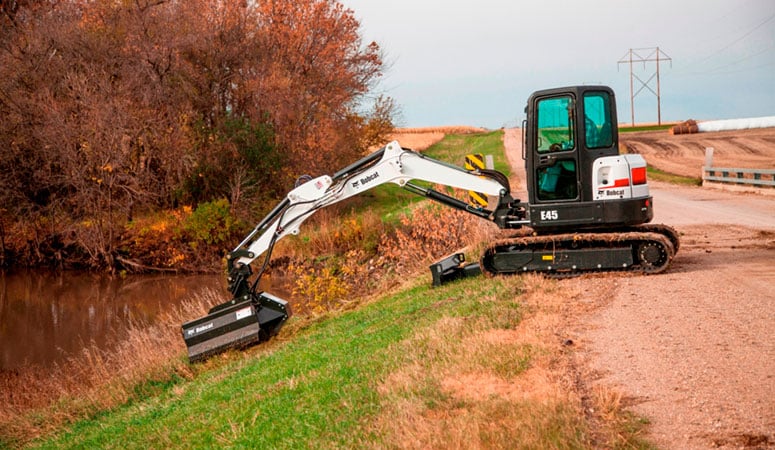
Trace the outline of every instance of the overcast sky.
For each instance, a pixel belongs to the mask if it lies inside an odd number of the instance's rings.
[[[361,22],[364,44],[375,40],[383,49],[388,68],[376,91],[393,97],[402,109],[398,126],[470,125],[496,128],[521,124],[526,99],[534,90],[576,84],[607,84],[616,90],[620,123],[630,123],[630,67],[616,62],[629,58],[629,49],[660,49],[660,65],[661,108],[663,121],[752,117],[775,115],[775,0],[405,0],[340,0]],[[657,121],[657,97],[645,87],[635,98],[635,122]],[[645,82],[657,72],[655,62],[634,65],[633,73]],[[638,50],[634,58],[657,57],[651,50]],[[647,84],[656,91],[656,78]],[[634,79],[635,92],[643,86]]]

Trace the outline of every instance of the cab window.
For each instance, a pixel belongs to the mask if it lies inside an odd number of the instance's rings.
[[[589,92],[584,95],[584,113],[585,141],[587,149],[594,149],[611,147],[613,144],[613,134],[610,105],[610,97],[608,93],[604,92]]]
[[[537,149],[538,153],[546,153],[550,152],[570,150],[574,149],[573,110],[573,102],[570,96],[557,97],[539,100],[537,107]]]

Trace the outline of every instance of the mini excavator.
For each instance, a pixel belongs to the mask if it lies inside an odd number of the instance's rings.
[[[500,172],[485,169],[467,170],[402,147],[395,141],[333,174],[310,179],[292,190],[227,257],[228,287],[233,299],[212,308],[207,316],[182,324],[182,331],[191,363],[232,348],[253,345],[276,334],[291,314],[291,307],[285,300],[257,289],[259,280],[266,269],[275,243],[288,234],[298,234],[300,225],[318,210],[386,183],[394,183],[409,191],[492,222],[502,229],[521,230],[515,236],[490,243],[478,262],[467,263],[462,253],[450,255],[430,266],[434,285],[482,272],[491,275],[536,272],[559,277],[599,271],[630,271],[656,273],[665,271],[678,249],[679,241],[676,231],[667,225],[649,224],[653,217],[653,202],[647,182],[645,160],[638,154],[620,154],[614,92],[606,86],[575,86],[537,91],[530,96],[522,129],[528,203],[513,198],[507,177]],[[476,192],[493,200],[494,207],[473,205],[429,187],[441,185]],[[259,273],[251,280],[252,262],[265,254]]]

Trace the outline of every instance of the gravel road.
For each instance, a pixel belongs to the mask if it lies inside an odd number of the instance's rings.
[[[620,392],[630,411],[649,420],[648,437],[662,449],[775,448],[775,197],[654,183],[650,182],[655,211],[654,223],[673,225],[681,235],[681,249],[666,273],[648,276],[613,274],[588,276],[560,281],[580,307],[569,335],[577,345],[574,357],[586,379],[582,382],[588,386],[599,385]],[[519,130],[507,130],[504,141],[517,177],[523,176]]]

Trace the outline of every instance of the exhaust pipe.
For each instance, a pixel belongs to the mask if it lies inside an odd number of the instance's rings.
[[[292,313],[288,302],[266,292],[255,294],[251,293],[216,306],[210,309],[207,316],[184,323],[181,328],[182,334],[188,350],[188,356],[191,363],[203,361],[212,356],[236,348],[246,348],[266,340],[277,333]]]

